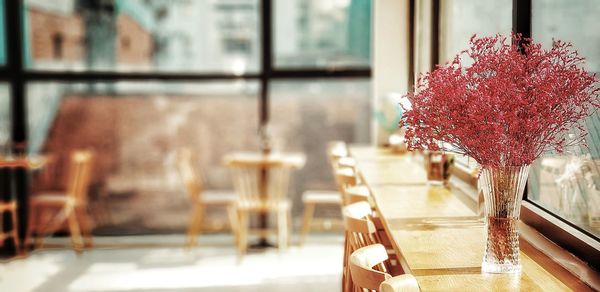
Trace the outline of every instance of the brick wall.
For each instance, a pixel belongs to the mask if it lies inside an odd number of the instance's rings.
[[[64,15],[32,9],[29,9],[28,13],[30,29],[29,32],[31,55],[34,61],[48,61],[59,60],[63,62],[73,63],[82,62],[84,57],[85,37],[85,31],[83,19],[77,15]],[[56,52],[55,38],[61,38],[61,52]]]
[[[118,35],[116,39],[116,47],[117,51],[116,58],[118,64],[139,65],[149,65],[151,62],[153,47],[153,41],[151,35],[131,17],[125,14],[118,15],[117,24],[117,31]]]

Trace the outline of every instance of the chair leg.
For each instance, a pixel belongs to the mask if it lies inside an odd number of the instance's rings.
[[[89,248],[93,247],[92,236],[91,219],[87,211],[86,207],[80,207],[76,209],[76,215],[79,220],[83,237],[84,247]]]
[[[225,208],[227,208],[228,217],[232,233],[234,237],[234,244],[237,245],[238,239],[238,230],[239,226],[238,225],[238,221],[235,206],[233,205],[229,205]]]
[[[11,211],[12,227],[12,236],[15,249],[17,255],[21,255],[21,245],[18,230],[17,210],[16,209]]]
[[[84,242],[82,236],[81,230],[77,216],[76,217],[75,207],[67,207],[66,213],[69,230],[71,236],[72,246],[76,253],[81,253],[84,246]]]
[[[46,234],[46,228],[49,223],[44,223],[44,220],[48,219],[47,218],[48,210],[45,208],[39,208],[39,209],[36,215],[37,219],[35,225],[36,230],[35,233],[34,248],[36,249],[40,249],[43,247],[45,234]]]
[[[315,204],[313,203],[306,203],[304,206],[304,210],[302,228],[300,240],[300,245],[304,245],[305,241],[307,235],[310,231],[311,226],[313,217],[314,216]]]
[[[287,236],[286,238],[288,247],[291,246],[291,241],[293,230],[292,212],[291,208],[289,208],[286,213],[287,219],[286,217],[287,225]]]
[[[190,249],[195,246],[197,241],[197,236],[199,235],[202,225],[201,227],[203,212],[203,206],[199,204],[195,204],[193,209],[190,223],[188,229],[186,244],[186,248]]]
[[[239,221],[238,230],[238,251],[239,255],[242,255],[246,253],[247,249],[247,245],[248,227],[249,229],[248,222],[248,215],[249,215],[247,210],[238,210],[238,217]]]
[[[287,227],[288,229],[287,222],[287,210],[283,209],[279,209],[281,210],[278,210],[278,246],[279,250],[281,251],[287,248]]]
[[[26,232],[24,245],[23,249],[26,251],[30,248],[31,240],[34,231],[34,227],[37,227],[37,220],[38,222],[37,215],[37,209],[33,207],[30,207],[29,214],[27,230]]]

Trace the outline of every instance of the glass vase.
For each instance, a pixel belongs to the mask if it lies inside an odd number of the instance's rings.
[[[519,247],[519,232],[518,227],[522,197],[530,168],[529,164],[524,166],[514,166],[482,169],[480,177],[480,185],[483,189],[485,210],[485,219],[487,235],[485,251],[482,266],[482,272],[491,273],[518,273],[521,269]]]

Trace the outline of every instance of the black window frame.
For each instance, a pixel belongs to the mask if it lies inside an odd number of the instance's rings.
[[[257,123],[258,128],[269,123],[270,101],[270,84],[275,80],[285,79],[290,80],[325,79],[343,79],[356,78],[367,79],[371,77],[371,65],[362,67],[352,67],[294,68],[287,69],[274,67],[273,25],[273,10],[274,0],[258,0],[260,25],[259,23],[261,48],[260,55],[261,59],[260,70],[256,73],[248,73],[240,75],[225,73],[179,73],[145,72],[91,71],[77,72],[41,70],[28,70],[24,63],[24,13],[24,0],[5,0],[4,21],[6,52],[6,62],[4,66],[0,65],[0,82],[6,83],[10,89],[11,137],[13,154],[21,155],[26,153],[28,140],[27,125],[26,96],[26,85],[31,82],[41,81],[64,82],[104,82],[127,81],[172,81],[191,82],[241,80],[258,81],[260,88],[258,103],[259,119]],[[19,207],[18,218],[20,223],[19,230],[20,237],[24,238],[28,222],[29,188],[29,178],[25,169],[16,169],[13,177],[14,191],[15,197]]]

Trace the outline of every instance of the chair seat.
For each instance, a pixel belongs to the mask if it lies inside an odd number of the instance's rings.
[[[302,200],[304,203],[327,204],[341,204],[342,200],[340,194],[335,191],[324,191],[311,190],[305,191],[302,195]]]
[[[31,198],[31,204],[50,204],[63,205],[72,200],[70,197],[63,193],[43,193],[45,194],[36,195]]]
[[[290,209],[291,205],[291,201],[288,199],[278,201],[269,201],[265,202],[261,201],[249,201],[237,202],[236,205],[238,209],[254,211],[282,210]]]
[[[201,193],[199,197],[200,203],[207,204],[218,205],[222,205],[231,204],[235,202],[238,196],[232,191],[206,190]]]
[[[0,212],[2,212],[10,210],[16,210],[17,206],[16,202],[12,201],[13,202],[0,202]]]

